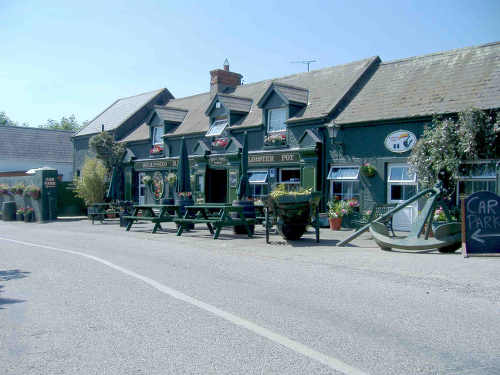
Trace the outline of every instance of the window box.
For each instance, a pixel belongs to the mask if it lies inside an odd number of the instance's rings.
[[[264,145],[270,147],[268,146],[274,147],[287,146],[287,136],[286,132],[283,132],[279,133],[271,133],[264,137]]]
[[[228,144],[229,143],[229,139],[226,137],[220,137],[222,138],[217,138],[213,140],[211,144],[212,148],[217,149],[221,149],[225,148]]]
[[[150,157],[154,157],[163,156],[164,149],[162,145],[156,144],[157,145],[153,145],[153,146],[150,150]]]

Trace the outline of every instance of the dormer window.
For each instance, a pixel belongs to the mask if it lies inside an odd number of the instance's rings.
[[[287,120],[287,108],[276,108],[268,110],[268,114],[267,129],[268,133],[281,132],[286,131],[286,125],[285,121]]]
[[[228,120],[226,119],[220,119],[214,121],[205,135],[207,137],[221,136],[225,129],[228,124]]]
[[[152,138],[152,144],[155,145],[163,145],[164,126],[156,126],[151,129],[153,129]]]

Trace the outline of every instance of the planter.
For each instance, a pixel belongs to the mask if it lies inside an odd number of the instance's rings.
[[[278,232],[287,240],[296,240],[300,239],[306,230],[306,226],[311,223],[311,215],[321,197],[321,193],[311,193],[313,194],[295,195],[285,195],[271,200],[271,211],[276,215]]]
[[[256,217],[254,202],[249,200],[234,200],[232,203],[233,206],[239,206],[243,207],[243,216],[246,218],[250,218],[255,219]],[[242,225],[240,226],[234,226],[232,231],[236,234],[247,234],[246,227]],[[239,220],[239,214],[236,212],[231,212],[231,217]],[[255,225],[249,225],[249,228],[252,235],[254,233]]]
[[[329,218],[329,223],[331,231],[332,230],[340,230],[342,222],[342,217],[337,217],[339,218]]]
[[[13,201],[3,202],[2,217],[4,221],[15,221],[16,219],[16,203]]]
[[[24,221],[24,214],[16,214],[16,217],[17,221]]]
[[[33,213],[25,213],[24,216],[24,221],[25,223],[32,222],[33,220],[33,215],[34,217]]]

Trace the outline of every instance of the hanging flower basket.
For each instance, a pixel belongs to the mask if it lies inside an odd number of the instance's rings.
[[[145,175],[142,179],[143,184],[148,185],[152,184],[153,180],[151,176],[149,175]]]
[[[376,170],[374,166],[369,163],[366,163],[361,166],[360,170],[363,175],[367,177],[371,177],[375,176],[376,172]]]
[[[172,186],[176,183],[177,179],[177,178],[176,174],[175,174],[171,172],[171,173],[168,174],[166,178],[167,182],[170,186]]]
[[[22,195],[25,189],[25,185],[23,184],[17,184],[14,186],[15,190],[15,194]]]
[[[9,187],[5,184],[0,184],[0,193],[1,195],[6,194],[10,193],[9,192]]]
[[[40,195],[41,191],[39,187],[35,185],[30,185],[24,189],[24,196],[27,197],[31,197],[32,199],[36,200],[40,199]]]

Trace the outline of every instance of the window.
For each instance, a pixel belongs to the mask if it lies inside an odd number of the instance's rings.
[[[286,126],[285,122],[287,118],[287,108],[277,108],[268,110],[268,124],[267,128],[268,132],[269,133],[286,131]]]
[[[220,119],[222,120],[218,120],[214,121],[205,135],[206,137],[219,136],[222,134],[228,124],[228,123],[227,119]]]
[[[346,166],[340,167],[334,166],[336,167],[331,167],[327,178],[330,182],[330,196],[332,199],[338,197],[342,200],[347,200],[355,198],[359,201],[360,199],[359,172],[359,167],[355,166]]]
[[[279,170],[279,184],[284,184],[287,191],[298,191],[300,186],[300,169],[296,168],[284,168]]]
[[[155,145],[159,144],[163,145],[164,126],[153,127],[153,129],[152,144]]]
[[[480,162],[476,162],[466,163],[459,166],[458,178],[457,203],[461,197],[465,197],[479,191],[488,191],[496,194],[496,161],[482,161]]]
[[[410,171],[410,167],[407,165],[390,165],[388,173],[388,203],[401,202],[409,199],[417,193],[416,175]]]
[[[248,171],[248,177],[250,186],[251,196],[255,199],[264,199],[268,196],[269,192],[269,188],[268,179],[269,172],[266,170],[262,170],[260,171]]]

